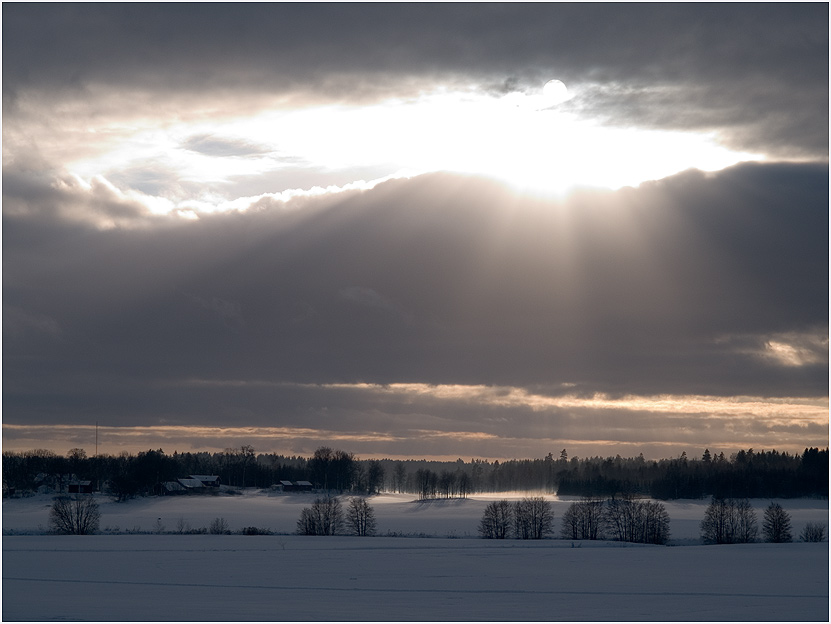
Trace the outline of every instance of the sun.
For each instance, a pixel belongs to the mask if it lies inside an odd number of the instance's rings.
[[[542,90],[544,98],[550,107],[561,103],[569,99],[569,93],[565,84],[561,80],[554,79],[545,83]]]

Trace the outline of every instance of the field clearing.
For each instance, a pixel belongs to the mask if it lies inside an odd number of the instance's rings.
[[[3,538],[3,620],[282,621],[337,620],[517,621],[522,620],[673,620],[828,621],[828,544],[810,544],[661,547],[595,543],[576,548],[561,540],[530,542],[471,539],[268,536],[216,536],[123,535],[82,537],[18,536]]]
[[[828,621],[829,543],[756,544],[708,547],[694,543],[707,501],[667,502],[675,548],[605,542],[486,540],[473,538],[483,505],[497,497],[478,497],[464,501],[414,502],[410,495],[384,495],[371,499],[378,517],[379,533],[430,534],[438,537],[313,537],[292,535],[299,512],[314,496],[269,496],[252,492],[242,496],[146,498],[119,504],[102,501],[102,526],[149,529],[159,517],[170,531],[179,516],[195,527],[205,526],[215,517],[225,517],[233,531],[245,526],[267,527],[287,533],[269,536],[152,534],[75,536],[23,535],[46,523],[50,496],[3,501],[3,620],[247,621]],[[828,522],[827,501],[787,500],[797,533],[807,521]],[[569,501],[551,498],[558,521]],[[753,501],[760,521],[765,501]]]

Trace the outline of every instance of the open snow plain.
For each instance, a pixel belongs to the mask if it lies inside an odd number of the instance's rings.
[[[414,502],[410,494],[373,496],[380,538],[291,536],[302,508],[312,502],[313,495],[270,495],[249,491],[243,496],[172,497],[140,499],[118,504],[101,497],[101,529],[151,531],[160,517],[166,531],[174,531],[180,520],[197,529],[219,516],[234,530],[251,525],[282,533],[270,536],[134,534],[79,536],[24,535],[47,525],[50,496],[3,500],[3,620],[274,621],[453,621],[564,621],[829,621],[828,543],[758,544],[708,547],[697,543],[698,527],[708,501],[668,502],[674,548],[602,542],[484,540],[476,538],[476,528],[485,504],[502,496],[479,496],[462,501]],[[828,501],[779,500],[790,512],[796,534],[808,522],[828,522]],[[570,500],[552,499],[557,524]],[[754,500],[760,524],[767,500]]]

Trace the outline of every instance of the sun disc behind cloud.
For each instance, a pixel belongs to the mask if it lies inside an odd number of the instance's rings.
[[[566,86],[562,81],[554,79],[547,82],[543,87],[543,95],[545,103],[549,106],[553,106],[563,102],[569,99],[570,95]]]

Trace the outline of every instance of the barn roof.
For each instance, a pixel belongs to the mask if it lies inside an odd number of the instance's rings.
[[[182,478],[177,480],[183,487],[188,488],[200,488],[205,486],[202,481],[198,479],[192,478]]]
[[[280,480],[279,483],[284,486],[290,486],[294,484],[290,481],[286,480]]]
[[[189,475],[189,478],[194,479],[201,481],[215,481],[219,480],[219,476],[215,475]]]
[[[312,483],[304,480],[305,481],[297,481],[297,485],[302,486],[312,486]]]

